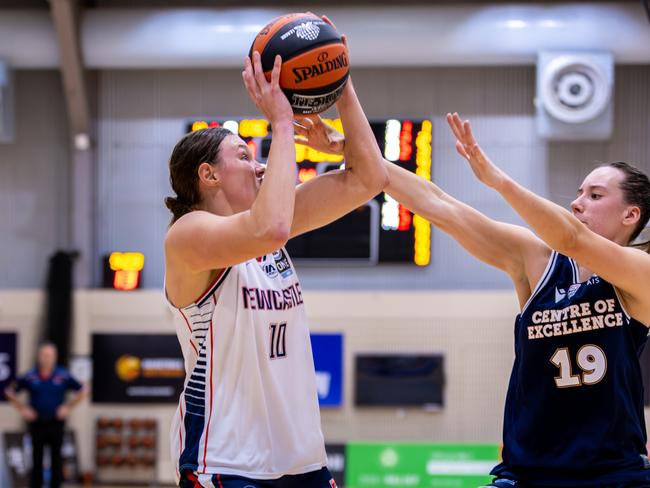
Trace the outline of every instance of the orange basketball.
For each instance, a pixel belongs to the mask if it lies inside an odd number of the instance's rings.
[[[274,19],[258,33],[250,49],[249,56],[256,50],[260,53],[263,70],[269,80],[275,57],[279,54],[283,61],[279,84],[296,114],[314,114],[324,111],[337,101],[341,94],[349,74],[348,52],[335,28],[314,14],[300,13],[292,13]]]

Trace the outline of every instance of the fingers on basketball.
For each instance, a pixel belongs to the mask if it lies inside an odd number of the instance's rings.
[[[294,120],[294,131],[298,136],[305,137],[308,135],[308,130],[298,122]]]
[[[275,57],[273,69],[271,75],[271,82],[272,86],[279,86],[279,82],[282,63],[282,59],[280,55],[276,55]]]
[[[267,86],[267,81],[263,72],[261,64],[261,58],[259,52],[255,51],[253,54],[253,66],[254,76],[259,88],[263,88]]]
[[[325,15],[321,16],[321,19],[327,23],[331,26],[336,29],[336,27],[335,25],[329,17]]]

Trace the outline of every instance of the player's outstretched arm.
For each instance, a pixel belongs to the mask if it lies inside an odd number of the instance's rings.
[[[493,220],[472,207],[450,196],[433,183],[393,163],[385,161],[389,176],[389,184],[384,190],[408,209],[424,218],[448,234],[476,258],[509,274],[515,285],[520,303],[522,306],[528,299],[545,268],[550,255],[550,248],[526,228]]]
[[[546,265],[550,254],[550,249],[527,229],[517,226],[494,221],[471,207],[449,196],[434,184],[394,164],[382,159],[387,171],[389,184],[383,189],[403,205],[426,219],[453,237],[469,252],[482,261],[508,273],[515,283],[522,304],[526,302]],[[318,118],[309,123],[310,130],[297,129],[296,141],[307,145],[319,151],[337,154],[343,154],[343,149],[348,143],[342,134],[324,123]]]
[[[493,163],[480,148],[473,135],[469,121],[464,121],[456,114],[447,114],[447,120],[457,140],[456,147],[459,154],[468,161],[476,177],[483,183],[499,192],[508,203],[531,227],[540,238],[551,248],[574,259],[621,290],[630,298],[626,301],[632,315],[646,324],[650,323],[650,298],[648,294],[647,279],[650,274],[650,255],[641,250],[622,246],[592,231],[575,217],[571,212],[523,187],[515,181]]]
[[[332,153],[343,153],[345,160],[345,169],[330,171],[299,185],[296,190],[296,204],[291,233],[292,237],[325,225],[337,219],[364,204],[382,190],[387,181],[387,175],[380,152],[373,134],[349,78],[337,106],[346,135],[344,145],[341,136],[322,122],[318,116],[300,120],[296,129],[297,141],[319,150]]]

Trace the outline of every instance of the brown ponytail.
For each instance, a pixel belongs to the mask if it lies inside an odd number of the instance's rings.
[[[643,250],[648,253],[650,253],[650,227],[646,227],[645,229],[641,231],[640,235],[630,244],[633,247]]]
[[[166,197],[164,201],[167,208],[171,211],[173,215],[172,219],[172,223],[179,219],[183,215],[192,211],[193,207],[177,197]]]
[[[200,164],[204,162],[216,165],[218,158],[220,145],[225,137],[232,134],[229,130],[222,128],[209,128],[188,133],[177,143],[172,152],[169,163],[171,189],[176,193],[177,197],[166,197],[164,201],[166,206],[172,213],[172,224],[185,214],[195,210],[200,201],[197,170]]]
[[[638,238],[650,220],[650,180],[646,174],[631,164],[620,161],[609,163],[600,166],[606,166],[613,167],[621,171],[625,175],[620,185],[626,204],[638,206],[640,210],[640,218],[630,238],[630,245],[648,250],[649,245],[648,236]]]

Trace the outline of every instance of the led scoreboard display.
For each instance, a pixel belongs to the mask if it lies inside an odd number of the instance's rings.
[[[347,262],[386,263],[412,263],[419,266],[427,266],[430,261],[430,224],[421,217],[412,213],[385,193],[381,193],[368,203],[329,225],[290,240],[286,247],[293,258],[317,263],[338,260]],[[371,120],[370,125],[385,158],[430,181],[432,158],[432,124],[430,120],[401,119]],[[190,122],[187,132],[212,127],[224,127],[239,135],[251,148],[257,160],[265,164],[269,152],[272,132],[272,126],[265,119],[234,119],[217,118]],[[298,165],[297,183],[304,182],[320,174],[344,167],[343,157],[320,152],[296,143],[296,157]],[[340,119],[324,119],[326,123],[343,132]]]

